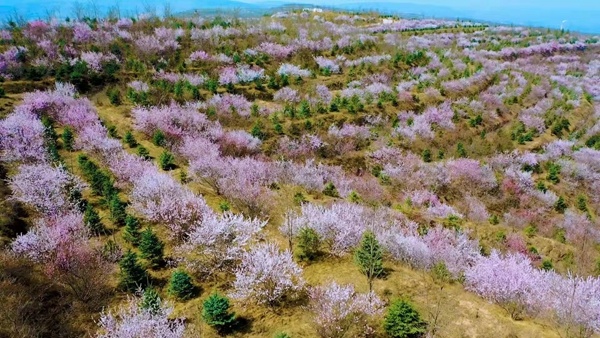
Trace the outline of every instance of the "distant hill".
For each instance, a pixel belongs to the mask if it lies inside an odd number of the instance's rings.
[[[447,18],[460,16],[462,14],[448,6],[432,5],[427,5],[411,3],[401,3],[379,2],[366,2],[364,3],[352,3],[337,5],[333,7],[348,10],[354,10],[367,11],[371,10],[380,12],[384,14],[408,14],[412,16],[424,16],[447,17]]]
[[[325,2],[314,0],[314,4],[302,3],[296,1],[212,0],[201,1],[195,0],[184,0],[169,2],[161,0],[127,1],[114,0],[98,1],[94,4],[90,1],[54,0],[23,0],[21,1],[4,1],[0,6],[0,23],[17,16],[29,20],[40,18],[45,19],[51,16],[62,18],[73,17],[77,12],[92,16],[105,16],[111,9],[118,8],[120,16],[134,16],[140,13],[153,12],[159,15],[163,14],[167,5],[171,13],[186,15],[199,11],[203,15],[216,15],[234,10],[236,15],[244,17],[259,16],[277,11],[315,6],[354,11],[376,11],[381,13],[423,18],[427,17],[451,19],[464,19],[482,22],[544,27],[557,29],[564,25],[565,29],[587,33],[600,33],[600,9],[597,5],[579,2],[575,3],[555,2],[541,3],[537,0],[525,3],[508,0],[486,1],[471,7],[468,1],[460,0],[438,4],[419,3],[421,0],[406,0],[399,2],[380,0],[373,2],[347,2],[332,0]]]

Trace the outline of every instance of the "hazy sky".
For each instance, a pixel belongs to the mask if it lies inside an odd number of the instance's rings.
[[[358,3],[362,3],[367,4],[371,2],[411,3],[416,4],[439,5],[439,6],[473,8],[498,7],[513,6],[535,8],[535,7],[546,8],[554,8],[593,9],[600,10],[600,0],[574,0],[570,1],[562,0],[371,0],[367,1],[361,0],[327,0],[325,4]],[[318,4],[324,4],[324,1],[298,0],[293,1],[284,1],[286,2]],[[255,3],[271,2],[276,0],[239,0],[240,2]]]
[[[566,20],[565,28],[573,30],[591,33],[600,33],[600,0],[573,0],[569,1],[561,0],[371,0],[367,1],[355,0],[233,0],[233,1],[258,4],[302,3],[333,6],[345,4],[351,4],[362,9],[388,10],[398,14],[405,13],[417,14],[427,17],[460,18],[520,25],[542,26],[552,28],[560,28],[562,23]],[[218,7],[227,0],[63,0],[0,0],[0,21],[17,12],[29,19],[47,17],[47,12],[59,12],[61,16],[73,15],[76,4],[89,8],[90,4],[95,4],[102,14],[110,7],[118,3],[122,14],[127,15],[143,12],[147,9],[154,8],[161,14],[165,4],[169,4],[172,11],[176,12],[205,7]],[[412,4],[404,9],[401,4]]]

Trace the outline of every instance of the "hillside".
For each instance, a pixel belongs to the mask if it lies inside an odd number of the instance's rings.
[[[417,20],[366,13],[295,11],[257,18],[182,16],[40,21],[12,23],[0,31],[0,149],[1,153],[0,282],[0,337],[576,337],[592,337],[600,333],[600,103],[600,44],[596,38],[567,32],[432,19]],[[412,328],[413,334],[393,332],[392,317]],[[206,311],[221,307],[236,315],[210,319]],[[401,305],[415,316],[393,317],[394,309]]]

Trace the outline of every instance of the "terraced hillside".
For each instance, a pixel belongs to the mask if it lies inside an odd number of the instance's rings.
[[[413,20],[367,14],[294,12],[253,19],[211,17],[163,18],[143,14],[138,17],[11,23],[0,31],[0,141],[2,166],[0,234],[0,337],[426,337],[591,337],[600,332],[600,220],[600,45],[596,37],[522,27],[487,26],[469,22]]]

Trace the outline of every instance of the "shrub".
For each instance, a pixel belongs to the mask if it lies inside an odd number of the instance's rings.
[[[398,300],[393,302],[384,318],[384,329],[389,336],[395,338],[413,338],[422,336],[425,332],[426,323],[421,319],[419,314],[409,302],[402,300]]]
[[[524,230],[526,236],[530,238],[536,235],[537,231],[537,227],[534,225],[528,225]]]
[[[585,142],[585,143],[587,147],[596,149],[600,149],[600,134],[596,134],[592,136]]]
[[[235,321],[236,315],[230,311],[230,304],[228,298],[217,293],[213,293],[203,302],[202,317],[205,322],[210,326],[220,331],[231,327]]]
[[[101,250],[101,254],[103,258],[112,263],[118,262],[122,257],[123,256],[121,248],[114,240],[110,239],[103,245],[103,246]]]
[[[293,260],[292,254],[288,251],[280,252],[276,245],[264,243],[253,247],[251,250],[243,254],[241,263],[235,272],[236,278],[233,284],[234,290],[230,297],[246,302],[251,302],[257,304],[264,304],[272,306],[279,304],[284,300],[289,300],[300,295],[304,288],[305,281],[302,277],[302,270]]]
[[[187,300],[193,298],[196,294],[196,289],[189,274],[182,270],[177,270],[172,273],[169,284],[168,290],[169,294],[170,294],[181,300]]]
[[[6,97],[5,96],[6,94],[4,88],[2,87],[0,87],[0,98]]]
[[[300,250],[299,257],[302,260],[312,261],[318,256],[321,242],[318,233],[314,229],[305,227],[300,230],[298,236],[298,249]]]
[[[383,308],[383,303],[375,293],[357,293],[352,285],[339,285],[334,282],[328,285],[311,288],[308,293],[309,298],[309,302],[308,306],[311,311],[311,318],[315,327],[319,337],[328,338],[355,337],[371,337],[375,330],[370,325],[373,318],[381,313]]]
[[[445,283],[452,281],[453,277],[451,273],[444,262],[439,262],[435,264],[434,264],[432,268],[431,269],[431,273],[434,279],[435,280],[440,282]]]

